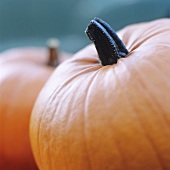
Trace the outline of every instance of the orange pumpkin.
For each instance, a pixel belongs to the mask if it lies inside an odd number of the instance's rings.
[[[70,59],[64,62],[56,69],[39,95],[32,113],[30,125],[30,134],[33,151],[36,161],[40,170],[54,169],[63,170],[85,170],[89,169],[102,170],[110,169],[111,170],[169,170],[170,168],[170,19],[161,19],[147,23],[142,23],[128,26],[121,30],[118,34],[130,52],[125,58],[119,58],[116,64],[103,66],[99,63],[98,55],[93,45],[87,47],[76,54]]]
[[[39,48],[18,48],[14,49],[8,50],[0,54],[0,170],[32,170],[37,169],[32,153],[30,145],[29,134],[29,125],[30,115],[36,98],[39,92],[55,68],[47,65],[48,59],[47,54],[48,56],[47,50]],[[66,59],[69,55],[65,54],[60,56],[60,60]]]

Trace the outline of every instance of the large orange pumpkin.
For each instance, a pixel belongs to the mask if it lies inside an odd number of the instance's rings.
[[[155,21],[128,26],[120,31],[118,34],[128,49],[129,53],[125,58],[118,59],[117,64],[102,66],[99,61],[98,55],[93,45],[90,45],[73,56],[73,58],[62,63],[55,71],[41,92],[37,100],[32,113],[30,131],[31,141],[34,155],[37,163],[40,170],[54,169],[61,170],[107,170],[170,170],[170,19],[160,19]]]
[[[0,170],[32,170],[37,169],[32,153],[30,145],[29,134],[29,124],[30,116],[34,103],[39,92],[53,71],[55,67],[48,66],[48,54],[46,49],[36,48],[18,48],[14,49],[8,50],[0,54]],[[59,56],[61,60],[66,59],[68,55],[63,55]]]

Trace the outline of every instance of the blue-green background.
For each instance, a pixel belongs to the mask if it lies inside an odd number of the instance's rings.
[[[57,37],[61,42],[61,49],[70,52],[75,52],[82,48],[87,44],[90,43],[85,34],[84,35],[84,31],[89,21],[95,17],[99,17],[106,21],[116,30],[120,29],[129,24],[153,20],[159,18],[170,17],[170,0],[0,0],[0,51],[13,47],[22,46],[45,46],[47,39],[53,37]]]

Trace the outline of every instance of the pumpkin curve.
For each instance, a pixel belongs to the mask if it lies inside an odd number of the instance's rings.
[[[54,70],[55,68],[47,65],[48,59],[48,52],[45,48],[31,47],[27,47],[23,48],[16,48],[4,51],[0,53],[0,117],[0,170],[14,170],[12,169],[20,170],[27,169],[32,170],[37,169],[32,153],[29,136],[29,122],[32,109],[37,96],[39,92],[47,80]],[[59,58],[61,63],[65,59],[70,55],[63,53]]]
[[[100,64],[97,53],[93,45],[90,45],[77,53],[70,59],[61,64],[54,72],[41,92],[36,102],[32,113],[30,125],[30,135],[34,156],[40,170],[53,169],[66,170],[85,170],[89,169],[101,170],[105,169],[116,170],[122,170],[126,169],[133,170],[169,170],[170,168],[170,101],[170,37],[170,19],[161,19],[150,22],[132,25],[126,27],[118,32],[119,35],[129,51],[128,57],[119,59],[117,64],[104,66]]]

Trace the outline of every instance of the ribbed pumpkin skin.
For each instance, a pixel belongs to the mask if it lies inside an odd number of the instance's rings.
[[[41,89],[55,68],[47,66],[48,55],[46,49],[36,48],[18,48],[16,49],[9,50],[0,54],[0,170],[32,170],[37,169],[32,153],[30,144],[29,133],[29,124],[31,112],[35,101]]]
[[[126,58],[119,59],[117,64],[102,67],[98,61],[98,57],[93,45],[87,47],[74,55],[72,59],[68,60],[60,65],[54,72],[41,92],[37,100],[32,113],[30,128],[30,134],[33,151],[36,161],[40,170],[115,170],[170,170],[170,19],[161,19],[155,21],[129,26],[120,31],[119,35],[130,52]]]

